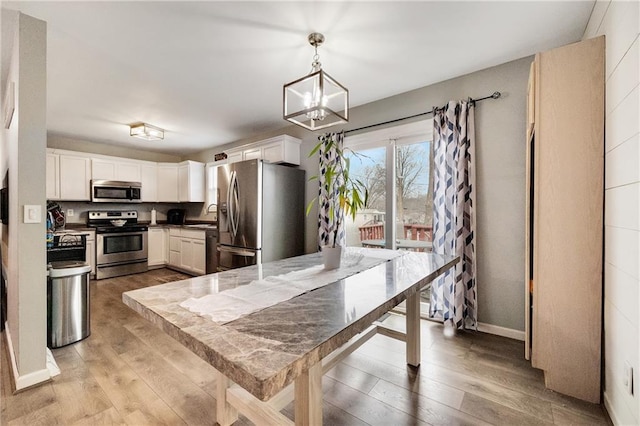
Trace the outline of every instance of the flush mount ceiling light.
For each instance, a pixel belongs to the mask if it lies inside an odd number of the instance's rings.
[[[130,125],[130,135],[136,137],[147,140],[160,140],[164,139],[164,130],[146,123],[136,123]]]
[[[311,70],[308,75],[284,85],[283,90],[283,118],[286,120],[312,131],[348,122],[349,93],[347,89],[322,70],[317,49],[324,41],[324,36],[319,33],[312,33],[308,36],[308,40],[315,50]]]

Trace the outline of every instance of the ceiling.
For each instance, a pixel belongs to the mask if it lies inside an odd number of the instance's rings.
[[[282,119],[282,85],[309,73],[314,49],[307,43],[307,35],[317,30],[327,37],[319,52],[323,68],[349,89],[351,107],[360,105],[580,40],[595,1],[556,1],[438,2],[286,1],[110,2],[3,1],[2,5],[3,79],[9,51],[6,47],[16,15],[7,10],[17,10],[47,22],[47,133],[101,143],[178,155],[185,155],[285,127],[288,123]],[[164,141],[145,141],[130,137],[128,124],[141,121],[166,129]]]

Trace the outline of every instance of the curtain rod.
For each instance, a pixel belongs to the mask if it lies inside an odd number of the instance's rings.
[[[345,135],[354,132],[370,128],[393,123],[417,117],[426,115],[433,114],[434,110],[441,109],[434,106],[433,110],[416,114],[383,122],[370,125],[358,128],[345,131]],[[491,95],[483,97],[478,99],[468,98],[468,102],[477,102],[489,99],[497,99],[501,97],[501,93],[497,91]]]

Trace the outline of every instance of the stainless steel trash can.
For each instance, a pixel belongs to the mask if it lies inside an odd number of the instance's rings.
[[[89,276],[91,266],[82,261],[60,261],[50,263],[48,269],[47,296],[47,321],[48,329],[47,344],[49,348],[58,348],[82,340],[90,335]]]

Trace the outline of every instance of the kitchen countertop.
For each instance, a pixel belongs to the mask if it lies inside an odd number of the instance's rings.
[[[177,227],[187,229],[197,229],[206,230],[217,229],[216,223],[208,222],[204,222],[192,223],[188,222],[183,225],[179,225],[169,224],[165,222],[159,222],[155,225],[151,225],[150,222],[141,221],[137,223],[141,225],[146,225],[151,228],[156,227]],[[95,231],[96,228],[90,227],[83,223],[67,223],[63,229],[56,229],[55,233],[56,232],[72,232],[91,231]]]
[[[459,260],[430,253],[403,252],[403,255],[379,263],[365,270],[226,323],[192,312],[180,305],[187,301],[240,288],[257,280],[269,291],[267,277],[278,276],[277,281],[285,274],[317,267],[322,263],[321,254],[317,253],[193,278],[122,293],[124,303],[191,350],[223,374],[263,401],[268,400],[310,367],[365,329],[374,321],[423,287]],[[383,249],[348,248],[347,254],[362,253],[368,260],[367,250],[381,253]],[[244,292],[257,299],[265,296],[252,292]]]
[[[83,223],[67,223],[63,228],[59,228],[54,231],[56,233],[66,232],[70,232],[95,231],[95,228],[90,227]]]

